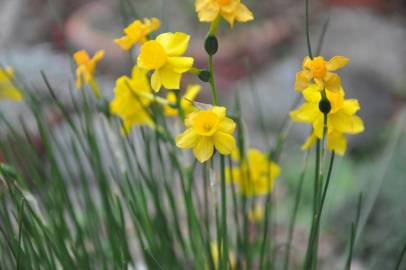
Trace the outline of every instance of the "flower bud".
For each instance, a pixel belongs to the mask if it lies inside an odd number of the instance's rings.
[[[322,99],[319,103],[319,109],[322,113],[327,114],[331,111],[331,105],[328,99]]]
[[[215,35],[210,35],[206,38],[205,43],[205,49],[208,54],[212,56],[213,55],[217,52],[218,48],[218,41]]]
[[[210,76],[211,78],[210,72],[206,70],[203,70],[199,72],[198,76],[200,80],[204,82],[209,82],[210,80]]]

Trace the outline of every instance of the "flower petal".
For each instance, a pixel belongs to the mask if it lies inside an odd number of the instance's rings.
[[[362,119],[358,116],[353,115],[353,116],[347,114],[342,111],[332,114],[329,118],[329,120],[334,129],[344,133],[354,134],[362,132],[364,129],[364,125]]]
[[[231,118],[225,117],[223,121],[220,122],[219,126],[219,130],[226,133],[231,134],[233,133],[236,127],[236,124]]]
[[[328,73],[326,76],[325,81],[325,86],[326,90],[334,92],[339,92],[341,89],[341,81],[340,77],[336,74],[332,73]]]
[[[248,8],[248,7],[241,3],[240,3],[237,8],[236,13],[236,20],[240,22],[246,22],[254,19],[254,17],[252,13]]]
[[[316,103],[318,104],[321,99],[321,94],[317,85],[313,84],[303,90],[303,95],[305,100],[310,103]]]
[[[231,135],[227,133],[219,131],[214,134],[213,139],[215,147],[217,151],[224,155],[229,155],[236,147],[236,143],[235,138]]]
[[[333,133],[329,133],[327,137],[327,147],[329,151],[334,151],[339,155],[344,155],[345,152],[347,147],[347,141],[343,133],[337,132],[331,132]]]
[[[195,9],[198,15],[199,21],[204,22],[211,22],[215,20],[219,14],[220,12],[220,7],[218,3],[214,3],[210,1],[204,0],[196,0],[195,5]]]
[[[99,52],[98,50],[94,56],[93,55],[92,61],[97,62],[101,60],[104,56],[105,55],[105,51],[103,50],[99,50]]]
[[[23,97],[22,93],[10,83],[8,82],[5,83],[8,84],[4,87],[0,81],[0,100],[5,99],[6,99],[14,101],[21,101]]]
[[[299,122],[311,123],[315,121],[322,113],[320,111],[317,104],[305,103],[300,107],[296,110],[291,112],[290,115],[293,120]]]
[[[188,129],[176,137],[176,146],[180,148],[187,149],[191,148],[195,146],[197,142],[198,136],[193,129],[190,128]]]
[[[358,100],[354,99],[349,99],[344,101],[342,109],[346,114],[351,115],[355,114],[360,108],[360,104],[359,104]]]
[[[128,36],[123,36],[123,37],[115,39],[114,40],[115,43],[119,45],[122,49],[127,50],[131,49],[134,43],[133,39],[132,39]]]
[[[157,92],[159,91],[162,85],[162,81],[160,73],[157,69],[152,75],[151,78],[151,86],[154,91]]]
[[[159,74],[161,79],[162,85],[167,89],[172,90],[176,90],[180,88],[180,86],[181,74],[178,73],[174,71],[169,67],[165,67],[159,70]]]
[[[304,70],[296,73],[295,88],[296,91],[301,91],[307,88],[310,84],[311,79],[312,77],[312,73],[309,71],[308,70]]]
[[[174,33],[166,33],[159,35],[156,39],[165,49],[166,52],[168,56],[180,56],[184,54],[184,53],[187,49],[189,44],[190,36],[184,33],[178,32]]]
[[[193,152],[197,160],[202,163],[206,161],[212,157],[214,150],[214,146],[212,141],[210,137],[199,137],[196,144],[193,149]]]
[[[343,56],[336,56],[332,58],[327,62],[326,66],[329,71],[334,71],[343,67],[348,64],[350,60],[347,58]]]
[[[84,50],[80,50],[80,51],[75,52],[73,56],[75,61],[78,66],[81,65],[83,65],[89,62],[90,60],[88,53]]]
[[[313,132],[307,139],[306,142],[302,145],[302,149],[304,150],[308,149],[316,142],[317,138],[314,134]]]
[[[226,108],[221,106],[215,106],[210,109],[219,117],[220,121],[222,121],[226,116]]]
[[[178,73],[182,73],[186,72],[191,68],[192,68],[194,61],[194,59],[190,57],[169,57],[168,60],[168,64],[170,65],[172,70]]]

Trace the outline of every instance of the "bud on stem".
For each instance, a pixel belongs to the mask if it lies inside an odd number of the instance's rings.
[[[208,55],[212,56],[213,55],[217,52],[218,48],[218,41],[215,35],[208,35],[205,41],[205,49]]]

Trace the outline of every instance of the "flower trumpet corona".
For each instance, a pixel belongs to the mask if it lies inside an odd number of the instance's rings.
[[[267,155],[256,149],[250,148],[247,153],[247,156],[242,158],[239,167],[227,168],[226,175],[227,181],[237,186],[239,192],[243,195],[248,197],[264,195],[272,192],[276,178],[280,175],[280,167],[274,162],[269,160]],[[235,155],[233,155],[233,159],[237,159]]]
[[[94,78],[94,74],[96,67],[97,62],[101,60],[106,53],[102,50],[97,51],[95,55],[91,58],[85,50],[79,50],[74,55],[74,59],[77,65],[76,74],[77,78],[76,83],[76,88],[81,89],[84,84],[89,84],[95,94],[96,98],[100,96],[100,93]]]
[[[12,82],[12,80],[14,76],[14,70],[10,67],[8,67],[4,69],[0,68],[0,100],[4,100],[6,99],[14,101],[21,101],[23,97],[20,91],[16,88]]]
[[[124,36],[120,38],[114,40],[122,49],[127,50],[131,49],[137,42],[141,44],[145,43],[148,39],[148,35],[152,32],[156,31],[160,27],[160,23],[159,19],[155,18],[150,19],[146,18],[142,21],[140,20],[136,20],[129,25],[123,30]]]
[[[339,92],[341,88],[341,81],[340,77],[336,74],[332,72],[343,67],[349,63],[349,59],[343,56],[336,56],[327,61],[321,56],[318,56],[312,59],[309,57],[305,57],[302,66],[303,70],[298,72],[296,75],[295,88],[296,91],[302,91],[312,84],[314,82],[318,87],[320,91],[326,90],[335,92]]]
[[[180,82],[182,74],[186,72],[192,68],[194,60],[190,57],[184,57],[182,56],[188,48],[190,36],[184,33],[176,32],[178,33],[164,33],[159,35],[156,39],[145,42],[141,47],[137,62],[139,67],[149,71],[153,71],[151,78],[151,86],[157,93],[163,85],[167,89],[176,90],[180,88]]]
[[[305,102],[300,108],[290,113],[291,118],[295,121],[311,124],[313,129],[312,134],[303,147],[306,148],[310,147],[317,139],[322,139],[324,127],[324,115],[327,114],[327,128],[326,132],[327,138],[327,147],[329,151],[334,151],[338,154],[342,155],[345,153],[347,144],[344,134],[356,134],[362,132],[364,129],[364,125],[362,120],[359,116],[355,115],[360,108],[359,102],[355,99],[345,99],[344,90],[342,89],[338,92],[326,91],[326,97],[327,101],[323,99],[317,85],[313,84],[303,91]],[[328,102],[329,106],[329,111],[323,113],[321,104]]]
[[[176,144],[179,148],[186,149],[192,148],[194,155],[198,161],[203,163],[212,157],[215,148],[220,154],[229,155],[235,149],[236,145],[235,139],[232,135],[236,126],[235,122],[230,118],[226,117],[226,108],[215,106],[205,110],[195,111],[188,115],[185,121],[185,124],[188,129],[176,137]]]
[[[153,122],[150,116],[148,109],[153,99],[151,97],[151,90],[145,70],[135,67],[132,72],[132,77],[123,76],[118,79],[114,88],[115,96],[110,105],[110,109],[111,113],[119,117],[123,122],[124,129],[122,130],[127,134],[130,130],[133,125],[144,125],[153,126]]]
[[[201,86],[199,85],[189,85],[186,90],[185,95],[181,98],[180,105],[185,115],[186,116],[193,112],[193,111],[197,109],[193,106],[193,102],[198,94],[201,90]],[[178,115],[178,109],[174,108],[170,105],[166,105],[164,108],[165,115],[169,117],[173,117]],[[170,104],[176,104],[177,100],[176,94],[172,92],[168,92],[166,99]]]
[[[216,20],[220,16],[224,18],[232,27],[235,21],[242,22],[246,22],[254,19],[252,12],[248,9],[246,5],[242,4],[240,0],[196,0],[195,5],[195,9],[201,22],[212,22]]]

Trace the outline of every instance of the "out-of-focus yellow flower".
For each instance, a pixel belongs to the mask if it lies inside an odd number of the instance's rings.
[[[242,22],[246,22],[254,19],[252,12],[239,0],[196,0],[195,4],[195,8],[198,15],[199,20],[203,22],[212,22],[216,20],[220,16],[224,18],[232,27],[235,21]]]
[[[265,215],[265,211],[264,207],[260,204],[256,204],[254,207],[249,210],[248,215],[248,219],[252,222],[259,222],[263,221]]]
[[[14,71],[11,67],[8,67],[4,68],[0,68],[0,100],[6,99],[14,101],[21,101],[23,97],[20,91],[14,85],[12,81],[12,79],[14,76]]]
[[[146,125],[153,126],[153,122],[149,115],[148,108],[153,99],[151,94],[151,90],[146,73],[147,72],[138,67],[134,67],[131,78],[124,76],[118,78],[114,89],[115,95],[114,99],[110,102],[110,109],[111,113],[121,118],[124,126],[124,133],[128,133],[133,125]]]
[[[97,62],[103,58],[105,54],[104,50],[97,51],[95,55],[91,59],[87,52],[83,50],[79,50],[74,55],[74,59],[77,65],[76,74],[77,79],[76,82],[76,88],[81,89],[84,84],[89,84],[92,89],[97,97],[99,97],[100,93],[94,78],[94,74],[96,67]]]
[[[327,61],[321,56],[318,56],[310,60],[310,57],[305,57],[302,66],[303,70],[296,74],[295,89],[297,91],[302,91],[312,84],[314,82],[318,87],[320,91],[326,90],[335,92],[339,92],[341,88],[341,82],[340,77],[336,74],[331,72],[343,67],[349,63],[349,59],[343,56],[336,56]]]
[[[236,125],[234,121],[226,116],[226,108],[214,106],[206,110],[195,111],[189,114],[185,121],[185,124],[188,129],[176,137],[176,144],[179,148],[186,149],[193,148],[194,155],[199,162],[204,162],[211,158],[215,148],[220,154],[229,155],[236,148],[236,142],[233,135]]]
[[[218,245],[216,241],[214,241],[210,243],[210,250],[213,261],[213,262],[215,269],[218,269],[218,265],[220,257],[219,253],[219,249]],[[236,257],[234,252],[230,251],[229,250],[228,259],[228,269],[236,269],[237,261]],[[206,267],[206,269],[210,269],[209,264]]]
[[[226,173],[226,177],[227,181],[236,185],[240,193],[246,196],[258,196],[267,194],[273,190],[274,184],[276,179],[280,174],[280,167],[274,162],[270,161],[267,155],[256,149],[250,148],[247,153],[247,156],[240,161],[240,167],[227,168]]]
[[[131,49],[132,46],[137,43],[145,43],[148,39],[148,35],[152,32],[156,31],[160,27],[160,23],[159,19],[155,18],[150,19],[146,18],[142,21],[140,20],[136,20],[126,27],[123,31],[125,35],[122,37],[114,40],[122,49],[127,50]]]
[[[341,87],[341,90],[337,92],[326,91],[326,97],[331,105],[331,109],[327,114],[327,146],[330,151],[334,150],[338,154],[343,155],[346,150],[346,140],[344,134],[356,134],[362,132],[364,129],[364,125],[362,120],[359,116],[355,115],[360,108],[359,102],[355,99],[345,99],[344,91]],[[313,84],[303,91],[305,102],[300,108],[290,113],[291,118],[295,121],[312,124],[313,130],[312,134],[303,147],[308,149],[317,139],[321,139],[323,136],[324,122],[324,114],[320,111],[319,104],[322,99],[322,95],[317,85]]]
[[[182,56],[188,48],[190,36],[184,33],[176,32],[178,33],[164,33],[159,35],[156,39],[145,42],[142,46],[137,61],[139,66],[149,71],[154,71],[151,78],[151,86],[156,92],[160,90],[161,86],[163,86],[168,89],[175,90],[179,89],[182,73],[187,72],[193,65],[194,60],[190,57],[184,57]]]
[[[185,115],[186,116],[187,116],[191,113],[197,109],[193,106],[193,102],[198,94],[201,90],[201,86],[199,85],[189,85],[186,90],[186,91],[185,95],[181,98],[180,105],[182,108]],[[178,114],[178,109],[174,108],[169,105],[164,106],[165,114],[165,115],[170,117],[177,116]],[[176,94],[172,92],[168,92],[166,99],[169,103],[174,104],[176,104]]]

